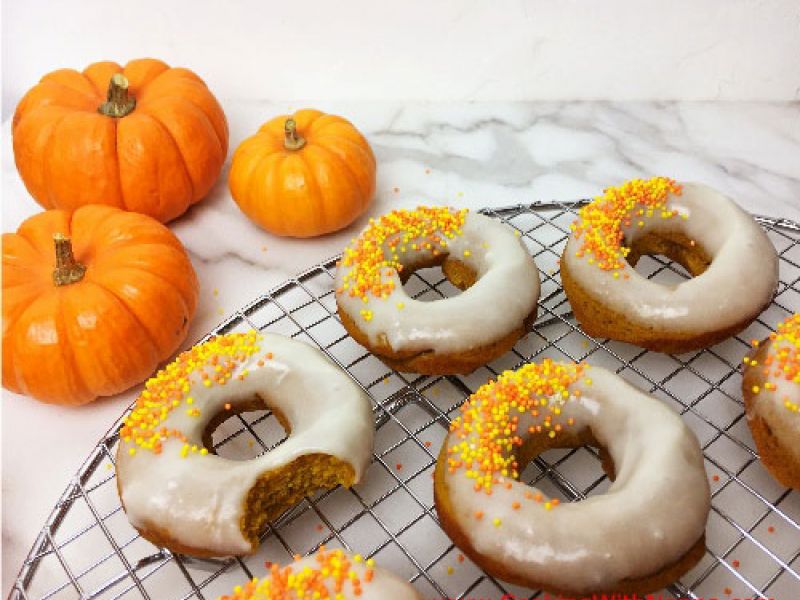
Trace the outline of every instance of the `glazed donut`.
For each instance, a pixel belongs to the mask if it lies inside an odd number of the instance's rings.
[[[787,487],[800,490],[800,313],[787,318],[763,343],[753,339],[753,352],[744,358],[743,393],[748,423],[762,462],[775,479]]]
[[[145,539],[176,552],[198,556],[240,555],[255,552],[263,525],[316,489],[358,483],[371,458],[374,425],[370,402],[358,386],[319,351],[306,344],[277,335],[252,333],[220,335],[185,352],[148,382],[121,427],[116,466],[119,495],[129,520]],[[251,460],[229,460],[211,453],[211,434],[218,424],[237,413],[269,407],[290,435],[281,445]]]
[[[548,359],[540,364],[528,364],[516,371],[507,371],[471,395],[452,424],[435,466],[434,500],[442,527],[465,553],[490,575],[513,583],[569,596],[623,593],[646,593],[664,587],[694,566],[704,554],[704,532],[710,505],[710,493],[698,440],[682,420],[662,403],[636,390],[617,375],[596,366],[555,363]],[[587,444],[600,447],[604,468],[613,482],[606,493],[566,505],[543,497],[541,491],[518,480],[526,464],[546,449],[575,447]]]
[[[760,226],[731,200],[707,186],[691,183],[682,186],[667,178],[657,177],[647,181],[632,180],[619,187],[606,189],[605,194],[580,210],[580,216],[574,224],[560,262],[562,283],[578,322],[589,335],[629,342],[658,352],[679,353],[710,346],[741,331],[771,302],[778,282],[778,257],[772,244]],[[694,278],[673,286],[660,285],[638,274],[634,268],[641,255],[664,255],[684,266]]]
[[[528,331],[535,318],[540,286],[538,271],[531,255],[509,227],[494,219],[475,213],[443,207],[420,207],[415,210],[396,210],[375,220],[345,249],[336,274],[336,295],[338,312],[344,326],[353,338],[394,369],[425,374],[468,373],[506,352]],[[464,291],[460,295],[433,302],[423,302],[409,297],[402,285],[416,269],[440,265],[449,282]]]
[[[340,549],[330,550],[321,547],[318,552],[304,558],[296,557],[293,564],[281,567],[273,563],[268,574],[260,579],[256,578],[242,586],[237,586],[232,595],[221,596],[219,600],[302,600],[314,598],[326,600],[422,600],[411,585],[389,571],[376,567],[373,560],[365,560],[359,555],[352,555]]]

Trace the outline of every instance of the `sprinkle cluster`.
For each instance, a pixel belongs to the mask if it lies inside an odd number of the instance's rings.
[[[776,331],[769,334],[769,339],[772,343],[764,360],[763,369],[764,376],[788,381],[800,385],[800,312],[789,317],[782,323],[778,325]],[[800,413],[800,406],[787,396],[782,399],[786,408],[795,414]],[[763,384],[764,390],[769,391],[774,391],[778,388],[774,382],[768,381]],[[752,367],[758,366],[758,360],[745,356],[743,362]],[[757,349],[761,342],[757,340],[752,340],[752,347]],[[759,394],[761,390],[756,384],[752,389],[753,393]]]
[[[436,256],[447,249],[449,240],[461,235],[467,209],[457,210],[445,207],[419,207],[414,210],[395,210],[377,219],[371,219],[368,228],[344,250],[341,266],[353,268],[344,276],[337,293],[360,298],[366,303],[370,296],[380,299],[386,299],[396,287],[394,274],[402,271],[401,255],[408,252],[427,251]],[[360,314],[368,322],[372,316],[371,311],[364,309]]]
[[[588,255],[587,261],[606,271],[614,271],[614,277],[618,279],[620,270],[625,267],[625,258],[631,249],[623,245],[624,238],[623,227],[629,227],[635,222],[638,227],[644,227],[644,218],[650,218],[657,214],[666,219],[672,218],[678,215],[678,211],[665,208],[670,193],[680,195],[682,191],[681,186],[671,179],[664,177],[657,177],[647,180],[633,179],[619,186],[604,190],[604,194],[580,210],[579,219],[570,226],[575,236],[582,244],[574,255],[579,258]]]
[[[134,455],[137,447],[159,454],[162,450],[162,443],[171,437],[184,441],[181,454],[184,458],[190,453],[207,454],[207,449],[188,444],[185,435],[176,429],[169,429],[162,425],[172,411],[182,409],[191,417],[200,417],[201,411],[194,405],[196,400],[189,394],[192,386],[199,383],[208,388],[217,385],[224,385],[232,378],[237,367],[261,350],[259,343],[263,338],[254,331],[246,333],[237,333],[217,336],[182,353],[171,363],[146,382],[145,388],[137,399],[134,407],[125,419],[120,432],[123,441],[133,444],[128,451]],[[247,377],[248,370],[244,369],[234,375],[240,380]],[[266,353],[257,363],[262,367],[264,359],[272,359],[272,353]]]
[[[450,431],[459,441],[448,448],[448,468],[451,474],[462,468],[467,477],[474,480],[474,491],[491,495],[494,485],[500,485],[510,489],[512,479],[519,479],[519,466],[514,451],[523,445],[523,436],[539,434],[553,438],[564,428],[560,418],[564,405],[571,395],[580,396],[580,389],[569,389],[583,374],[586,368],[585,364],[560,364],[546,358],[541,364],[528,364],[517,370],[504,372],[497,379],[481,387],[461,408],[462,414],[452,422]],[[526,497],[531,500],[544,501],[540,494],[527,493]],[[545,503],[547,509],[559,502],[555,499]],[[573,418],[565,420],[566,425],[574,425]],[[522,418],[532,424],[528,425],[521,423]],[[478,520],[484,515],[475,514]],[[592,384],[588,378],[584,382]]]
[[[374,576],[374,560],[364,561],[360,555],[355,555],[351,558],[343,551],[339,549],[328,551],[322,546],[314,558],[318,566],[306,566],[296,569],[291,566],[280,567],[274,564],[270,565],[270,573],[262,579],[255,578],[243,586],[237,586],[231,596],[223,596],[218,600],[343,600],[349,597],[357,597],[362,595],[362,580],[353,568],[353,563],[364,563],[366,567],[363,573],[363,583],[369,584]]]

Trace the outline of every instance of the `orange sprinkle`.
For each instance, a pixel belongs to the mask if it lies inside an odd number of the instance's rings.
[[[712,476],[713,481],[718,482],[720,479],[719,475],[716,475],[716,474]]]
[[[463,563],[465,559],[464,555],[460,553],[457,556],[457,560],[459,563]]]
[[[431,447],[432,443],[431,441],[425,441],[424,444],[425,447],[427,448]]]
[[[737,569],[740,567],[740,562],[739,560],[735,560],[733,561],[732,562],[732,566]]]
[[[681,195],[681,185],[666,177],[655,177],[649,180],[633,179],[617,187],[611,187],[604,190],[604,194],[580,210],[579,218],[570,226],[576,238],[582,241],[576,257],[587,257],[588,262],[604,270],[616,272],[624,268],[626,255],[630,252],[630,248],[623,245],[624,237],[623,228],[630,225],[633,215],[652,217],[658,214],[663,218],[673,218],[677,212],[666,210],[666,204],[670,194]]]
[[[396,466],[396,470],[402,470],[403,466],[402,463],[397,463]]]
[[[770,533],[774,533],[775,529],[773,526],[769,526],[768,528],[768,532]]]

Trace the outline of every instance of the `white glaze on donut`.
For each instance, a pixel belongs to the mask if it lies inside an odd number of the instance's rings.
[[[756,417],[762,418],[769,427],[773,435],[782,442],[782,448],[793,456],[795,461],[800,462],[800,316],[795,315],[784,323],[775,339],[767,340],[767,356],[771,357],[770,364],[751,364],[749,358],[745,359],[748,369],[768,369],[769,373],[764,378],[764,383],[757,392],[750,395],[747,416],[750,420]],[[783,360],[778,360],[778,355],[784,355]]]
[[[367,295],[367,302],[342,290],[337,295],[338,306],[348,313],[373,344],[377,344],[383,334],[394,351],[433,351],[439,353],[455,353],[485,346],[517,329],[534,309],[540,293],[539,274],[533,259],[511,228],[499,221],[476,213],[467,212],[460,235],[447,240],[447,248],[441,251],[466,264],[476,272],[478,279],[471,287],[456,296],[432,302],[423,302],[409,297],[402,285],[397,271],[393,269],[384,278],[394,281],[394,289],[384,298]],[[400,263],[405,266],[418,264],[434,258],[431,250],[411,248],[412,244],[422,240],[414,239],[405,244],[407,251],[399,256]],[[355,266],[342,263],[337,270],[337,289],[342,289],[346,276]],[[366,320],[361,314],[361,310],[369,310],[371,319]],[[345,256],[355,248],[356,240],[345,251]],[[388,258],[390,251],[385,245],[384,253]]]
[[[569,238],[563,257],[572,276],[587,293],[638,325],[667,331],[704,333],[724,329],[740,323],[752,316],[772,298],[778,281],[778,259],[775,249],[766,234],[753,218],[727,197],[707,186],[695,183],[686,183],[680,196],[672,194],[668,197],[666,209],[687,216],[663,219],[658,211],[651,217],[636,217],[630,226],[623,228],[625,244],[648,232],[679,231],[698,243],[713,260],[705,272],[675,286],[665,286],[646,279],[625,262],[620,272],[623,276],[615,278],[611,270],[604,270],[589,262],[588,256],[577,257],[580,242],[573,233]],[[644,226],[638,227],[637,220],[643,220]]]
[[[540,494],[539,489],[509,478],[492,487],[491,497],[474,489],[475,479],[467,476],[464,468],[445,470],[444,480],[456,521],[476,552],[492,557],[517,577],[543,584],[548,589],[588,592],[611,590],[622,580],[653,575],[680,559],[703,535],[710,506],[709,489],[698,440],[680,418],[662,403],[630,386],[617,375],[598,367],[587,367],[582,378],[568,385],[569,398],[562,401],[560,420],[575,419],[570,428],[577,432],[588,427],[600,445],[606,447],[615,464],[616,478],[606,493],[568,504],[562,503],[548,511],[544,502],[530,501],[531,494]],[[525,431],[536,421],[530,413],[520,414],[519,431]],[[445,442],[450,449],[461,440],[451,432]],[[466,442],[477,443],[476,432],[468,436]]]
[[[255,550],[240,530],[246,495],[261,474],[288,464],[302,455],[318,453],[334,456],[352,465],[357,483],[370,462],[374,428],[370,402],[358,386],[318,350],[304,343],[273,334],[264,334],[259,343],[262,351],[237,364],[226,385],[202,386],[201,369],[213,373],[213,367],[206,365],[192,373],[186,397],[194,398],[190,409],[185,403],[171,411],[161,425],[182,432],[188,445],[203,446],[203,433],[211,420],[229,403],[232,407],[259,397],[285,417],[291,428],[290,436],[278,447],[252,460],[237,461],[197,452],[182,456],[184,442],[173,437],[165,439],[160,453],[138,447],[131,441],[120,441],[116,466],[122,502],[130,522],[139,529],[168,531],[174,540],[188,547],[208,550],[219,555],[245,554]],[[272,352],[272,358],[257,364],[266,351]],[[199,411],[199,417],[186,414],[193,408]],[[246,378],[237,378],[246,371]]]
[[[313,579],[317,586],[321,585],[327,590],[330,599],[339,598],[336,594],[341,594],[341,600],[420,600],[420,596],[409,583],[388,570],[372,565],[373,561],[365,561],[360,556],[347,553],[341,550],[324,550],[297,560],[286,566],[278,567],[280,574],[273,572],[255,582],[251,589],[244,588],[240,593],[225,597],[221,600],[264,600],[276,598],[287,600],[312,597],[314,587],[304,595],[302,590],[306,590],[305,583],[297,583],[297,578]],[[293,580],[292,584],[296,588],[277,596],[269,594],[276,586],[283,591],[285,583],[290,576]],[[335,573],[340,568],[346,564],[340,593],[336,591],[336,582],[338,578]],[[358,580],[360,592],[355,594],[353,580]],[[275,578],[282,580],[275,586]],[[321,574],[322,569],[326,569],[326,574]],[[335,567],[330,564],[335,561]]]

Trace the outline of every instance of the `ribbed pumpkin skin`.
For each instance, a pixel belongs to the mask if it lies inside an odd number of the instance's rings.
[[[13,143],[16,166],[29,192],[43,207],[73,210],[85,204],[105,204],[149,215],[162,222],[174,219],[207,194],[218,177],[227,154],[228,128],[222,108],[201,79],[189,70],[171,67],[156,59],[140,59],[129,62],[124,68],[113,62],[96,62],[81,72],[63,68],[46,75],[19,102],[13,120]],[[129,80],[129,92],[136,100],[136,106],[130,114],[118,119],[98,113],[98,107],[105,101],[110,79],[120,72]]]
[[[306,140],[305,146],[297,150],[286,149],[284,127],[289,115],[279,116],[262,125],[256,134],[242,142],[234,153],[229,178],[230,191],[241,210],[252,220],[268,231],[278,235],[304,238],[326,234],[346,227],[365,212],[375,192],[376,166],[374,155],[364,136],[345,119],[313,110],[300,110],[290,117],[295,120],[298,134]]]
[[[185,338],[198,301],[198,283],[191,263],[180,242],[167,228],[150,217],[101,205],[79,207],[73,214],[59,210],[45,211],[26,220],[15,233],[2,234],[2,383],[5,388],[50,403],[72,405],[88,403],[98,397],[119,393],[149,377],[158,365],[173,354]],[[82,281],[56,287],[53,280],[55,261],[53,236],[58,233],[71,236],[75,259],[87,267]]]

